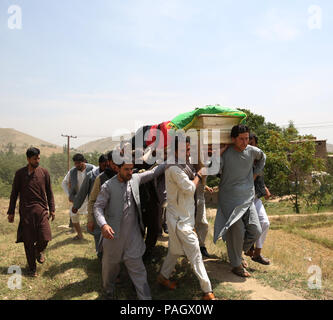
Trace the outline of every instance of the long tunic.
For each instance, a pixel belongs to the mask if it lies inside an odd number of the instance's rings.
[[[112,251],[113,262],[115,263],[123,261],[123,260],[140,258],[145,252],[145,244],[143,239],[138,221],[138,216],[131,188],[130,183],[126,182],[120,182],[117,178],[117,187],[120,188],[125,197],[119,200],[124,202],[123,213],[120,226],[120,230],[119,237],[112,240],[104,239],[104,241],[111,241],[113,245],[110,248]]]
[[[170,166],[165,172],[165,179],[167,195],[167,200],[168,204],[166,214],[169,233],[169,251],[175,255],[180,255],[184,254],[184,250],[183,245],[184,245],[177,235],[178,231],[185,234],[193,232],[195,221],[195,206],[194,195],[196,187],[193,181],[191,181],[183,170],[177,166]]]
[[[266,157],[263,151],[256,147],[248,145],[244,151],[240,152],[236,151],[233,147],[229,147],[223,154],[221,158],[221,180],[219,185],[218,208],[214,225],[214,244],[221,236],[224,241],[226,240],[225,236],[231,225],[232,225],[242,217],[248,209],[255,212],[254,200],[255,194],[254,187],[253,174],[260,174],[264,168]],[[256,161],[254,166],[255,159]]]
[[[68,171],[68,172],[64,178],[62,183],[62,187],[67,196],[69,197],[70,193],[69,189],[70,181],[70,171]],[[79,191],[87,174],[87,170],[85,169],[82,171],[78,170],[77,175],[78,182],[77,180],[77,183],[78,189]],[[77,214],[87,214],[88,202],[88,196],[87,194],[83,202],[78,210]],[[73,204],[70,204],[70,208],[69,210],[71,214]]]
[[[138,211],[136,203],[134,199],[130,181],[124,182],[119,182],[117,175],[111,179],[113,183],[111,192],[115,194],[121,194],[122,196],[114,200],[119,202],[119,207],[124,208],[121,217],[119,231],[116,227],[111,225],[115,232],[115,238],[111,240],[103,238],[103,241],[109,241],[108,250],[112,251],[113,262],[118,263],[124,260],[141,258],[145,251],[145,244],[141,231]],[[105,183],[102,187],[94,206],[94,212],[97,223],[100,227],[107,223],[104,214],[111,195],[108,191],[106,184]],[[165,169],[165,165],[161,165],[143,173],[135,174],[139,177],[138,184],[140,185],[152,180],[156,177],[163,173]]]
[[[55,206],[49,173],[46,169],[39,167],[29,175],[28,172],[28,167],[26,166],[18,170],[15,175],[12,187],[8,212],[8,214],[15,214],[16,203],[18,196],[20,197],[19,208],[20,220],[17,235],[17,242],[36,242],[39,234],[41,236],[43,241],[51,241],[51,231],[47,217],[48,217],[48,210],[53,213],[55,210]]]

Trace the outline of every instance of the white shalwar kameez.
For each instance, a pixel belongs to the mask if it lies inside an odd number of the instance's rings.
[[[167,200],[168,204],[166,212],[166,218],[169,231],[169,236],[168,253],[161,269],[161,274],[168,279],[173,271],[179,257],[185,254],[192,266],[195,273],[199,280],[201,288],[205,293],[213,291],[205,268],[200,250],[198,238],[194,231],[195,217],[195,208],[194,195],[196,188],[194,182],[190,180],[186,173],[179,166],[175,165],[169,167],[165,172],[165,179],[167,195]]]

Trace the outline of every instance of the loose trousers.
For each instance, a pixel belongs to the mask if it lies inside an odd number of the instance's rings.
[[[187,258],[190,262],[195,274],[199,281],[202,290],[206,293],[212,291],[211,283],[208,277],[203,261],[199,245],[198,237],[196,235],[194,231],[185,233],[177,231],[177,236],[179,240],[182,245],[184,251]],[[182,255],[178,255],[172,254],[168,249],[168,253],[163,264],[161,269],[161,273],[164,277],[168,279],[173,271],[177,262],[177,259]]]
[[[262,229],[262,233],[256,243],[256,248],[261,249],[263,249],[262,248],[268,232],[270,224],[266,211],[262,203],[261,199],[256,199],[255,202],[256,209],[258,214],[259,221]]]
[[[46,248],[48,244],[48,241],[40,240],[39,239],[36,243],[25,241],[24,244],[25,252],[29,268],[32,271],[36,271],[36,261],[37,255],[44,251]]]
[[[262,232],[258,216],[255,210],[248,209],[244,215],[236,222],[230,227],[226,234],[226,242],[227,250],[230,262],[233,267],[237,267],[241,265],[242,261],[242,251],[246,252],[250,249],[253,244],[257,241],[260,236]]]
[[[135,259],[131,258],[126,259],[123,261],[127,269],[129,275],[135,287],[137,294],[139,300],[151,300],[151,294],[149,286],[147,279],[147,273],[141,257]],[[108,245],[110,245],[110,241],[103,241],[102,271],[102,275],[103,287],[106,293],[113,295],[115,291],[115,283],[120,271],[120,261],[114,261],[114,257],[108,253]]]

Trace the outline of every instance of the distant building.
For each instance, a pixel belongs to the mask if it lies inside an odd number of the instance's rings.
[[[316,137],[309,141],[313,141],[312,140],[315,142],[316,147],[316,151],[315,156],[318,158],[327,159],[328,155],[327,150],[327,145],[326,141],[328,140],[317,140]],[[291,141],[291,143],[301,143],[310,140],[308,139],[306,140]]]
[[[328,155],[327,152],[327,148],[326,141],[328,140],[317,140],[315,141],[316,145],[316,157],[321,158],[322,158],[326,159]]]

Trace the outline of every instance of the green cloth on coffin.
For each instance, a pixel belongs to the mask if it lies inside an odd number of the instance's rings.
[[[181,129],[185,130],[189,129],[197,117],[203,114],[211,114],[229,116],[233,116],[241,118],[240,124],[245,124],[246,119],[247,115],[243,112],[239,110],[221,106],[217,105],[213,106],[209,105],[201,108],[196,108],[195,110],[181,114],[172,119],[169,124],[169,127],[175,129]]]

